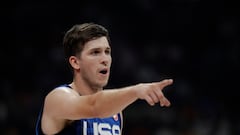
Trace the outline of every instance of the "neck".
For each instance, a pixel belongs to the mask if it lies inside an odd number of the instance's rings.
[[[102,90],[104,88],[96,87],[92,86],[81,80],[79,80],[75,78],[74,78],[72,83],[70,85],[73,89],[73,90],[77,91],[80,95],[88,95],[93,94],[97,92]]]

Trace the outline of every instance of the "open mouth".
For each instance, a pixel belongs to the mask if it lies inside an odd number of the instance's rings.
[[[103,74],[107,74],[108,70],[107,72],[107,69],[103,69],[105,70],[101,70],[99,73]]]

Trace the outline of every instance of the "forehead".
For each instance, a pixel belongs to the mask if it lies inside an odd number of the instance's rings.
[[[89,50],[97,48],[101,48],[105,49],[106,48],[110,48],[109,42],[108,41],[106,37],[101,37],[96,39],[95,39],[87,42],[84,46],[84,49],[82,50]]]

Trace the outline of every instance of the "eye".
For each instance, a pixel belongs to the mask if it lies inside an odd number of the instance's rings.
[[[111,54],[111,51],[108,49],[109,50],[105,50],[106,55],[107,54]]]
[[[91,54],[96,55],[100,53],[100,51],[99,50],[95,50],[91,52]]]

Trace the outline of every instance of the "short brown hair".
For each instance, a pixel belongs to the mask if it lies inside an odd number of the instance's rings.
[[[70,56],[75,56],[79,54],[81,54],[82,51],[85,43],[91,40],[101,37],[105,36],[108,40],[109,44],[110,43],[110,39],[109,37],[108,30],[102,26],[98,24],[92,23],[82,23],[84,24],[79,24],[75,25],[70,29],[67,31],[65,35],[63,40],[63,44],[65,56],[66,59],[68,60]]]

